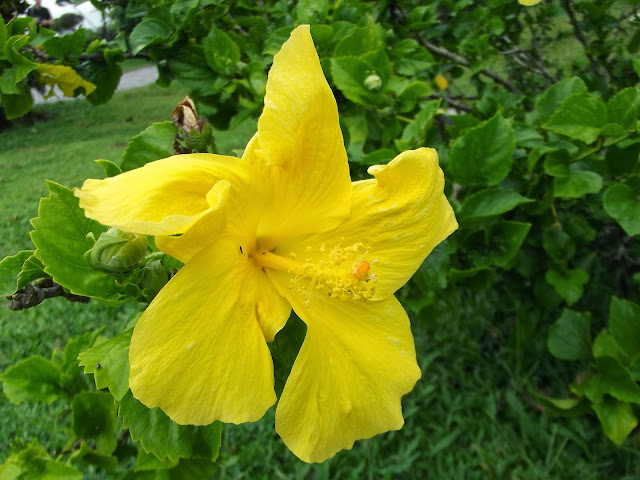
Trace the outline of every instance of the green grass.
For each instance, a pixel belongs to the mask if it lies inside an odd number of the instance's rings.
[[[436,304],[411,318],[418,356],[423,375],[413,391],[403,399],[406,426],[401,430],[356,443],[353,450],[339,453],[335,458],[320,465],[304,465],[289,452],[275,433],[273,407],[261,421],[243,426],[224,426],[219,475],[220,479],[380,479],[392,478],[477,479],[598,479],[602,478],[631,479],[640,475],[637,439],[631,437],[621,449],[608,442],[594,416],[572,419],[554,418],[540,411],[528,388],[544,385],[556,394],[570,379],[575,366],[554,360],[544,352],[544,345],[513,345],[508,338],[514,319],[499,319],[491,309],[499,300],[494,293],[459,292],[452,286]],[[79,186],[86,177],[101,176],[101,169],[92,162],[98,157],[118,161],[129,139],[154,121],[164,121],[185,92],[153,86],[117,94],[109,104],[98,108],[79,101],[36,107],[40,119],[1,133],[2,157],[0,220],[3,232],[0,254],[7,255],[29,246],[29,219],[37,214],[37,198],[46,194],[45,177],[70,186]],[[0,371],[33,354],[49,357],[54,348],[63,348],[69,337],[104,326],[106,336],[119,331],[137,308],[112,308],[93,302],[85,306],[54,298],[33,309],[18,313],[0,309]],[[70,422],[66,404],[12,406],[4,399],[0,401],[0,463],[6,457],[11,438],[37,438],[51,451],[62,448]],[[249,126],[218,141],[222,151],[238,146],[238,138],[250,135]]]

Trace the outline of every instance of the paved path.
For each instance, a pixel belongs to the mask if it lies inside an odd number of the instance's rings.
[[[116,91],[121,91],[143,86],[153,83],[158,77],[157,67],[153,66],[149,66],[124,73],[121,78],[118,87]],[[61,91],[56,87],[54,91],[55,95],[45,100],[39,91],[32,89],[34,104],[45,103],[55,103],[62,101],[74,100],[74,97],[64,97]]]

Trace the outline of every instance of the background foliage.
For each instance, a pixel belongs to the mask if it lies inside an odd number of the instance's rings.
[[[88,306],[56,298],[27,313],[33,318],[51,302],[64,312],[64,322],[75,326],[63,345],[14,355],[1,378],[5,396],[13,405],[52,404],[59,435],[16,436],[0,470],[0,478],[80,478],[82,473],[129,478],[173,478],[255,476],[389,478],[395,474],[413,476],[550,478],[637,476],[637,441],[634,435],[640,401],[640,139],[638,135],[640,23],[636,1],[544,1],[529,9],[512,0],[411,2],[307,1],[226,2],[222,0],[94,1],[115,20],[106,39],[81,29],[60,37],[22,16],[0,25],[0,90],[5,120],[18,119],[32,110],[32,85],[57,85],[65,96],[83,95],[96,106],[112,99],[126,59],[139,56],[156,65],[166,91],[149,90],[150,101],[177,92],[162,112],[125,135],[127,149],[105,153],[100,165],[107,177],[177,152],[206,151],[237,155],[255,129],[271,60],[296,24],[309,23],[324,71],[337,98],[353,178],[365,177],[368,165],[387,162],[400,151],[425,145],[437,148],[447,181],[446,192],[459,218],[460,229],[433,252],[399,296],[412,315],[423,380],[405,402],[406,428],[362,443],[320,466],[298,464],[274,436],[272,414],[257,424],[230,428],[216,424],[202,428],[178,427],[158,410],[149,411],[128,393],[127,340],[139,312],[180,265],[155,249],[152,238],[124,270],[111,268],[123,241],[98,239],[108,229],[85,218],[70,189],[52,181],[32,223],[32,246],[16,241],[0,266],[0,288],[17,309],[55,295],[88,302]],[[304,330],[294,317],[272,345],[277,371],[288,371]],[[169,114],[187,90],[206,122],[186,126]],[[54,180],[77,186],[83,179],[54,172]],[[15,335],[19,315],[5,321]],[[100,111],[118,108],[116,97]],[[0,135],[10,145],[12,130]]]

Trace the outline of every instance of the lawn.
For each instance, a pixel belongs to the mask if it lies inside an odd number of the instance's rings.
[[[571,369],[547,355],[532,356],[526,365],[515,364],[522,348],[538,351],[545,346],[522,346],[505,339],[513,319],[498,319],[485,305],[494,305],[495,299],[484,303],[477,293],[458,291],[452,286],[445,297],[412,318],[418,358],[424,376],[403,402],[406,425],[402,430],[357,443],[352,451],[343,452],[321,465],[307,465],[297,460],[284,446],[273,429],[274,408],[256,424],[225,427],[220,458],[219,478],[314,478],[369,478],[561,479],[638,478],[640,468],[636,438],[617,448],[604,436],[595,416],[573,419],[554,418],[542,412],[531,393],[531,386],[546,385],[552,391],[567,383]],[[37,215],[37,198],[46,194],[45,178],[70,186],[79,186],[86,177],[101,176],[101,169],[92,161],[100,157],[118,162],[130,138],[153,122],[167,120],[174,105],[183,98],[185,91],[152,86],[117,94],[110,104],[96,108],[81,100],[37,107],[34,118],[0,134],[2,197],[0,201],[0,218],[3,233],[0,243],[0,253],[4,256],[29,247],[29,219]],[[119,331],[139,307],[113,308],[93,302],[85,306],[54,298],[27,312],[16,313],[4,309],[0,314],[0,371],[31,355],[51,356],[52,350],[63,346],[68,338],[93,328],[106,327],[106,336]],[[14,406],[0,399],[0,463],[6,457],[12,437],[28,440],[35,436],[51,450],[62,448],[63,430],[71,424],[62,404]],[[251,132],[247,129],[233,133],[230,145]],[[226,145],[225,136],[221,134],[217,145]],[[295,319],[286,328],[296,328]],[[549,376],[541,379],[537,371]]]

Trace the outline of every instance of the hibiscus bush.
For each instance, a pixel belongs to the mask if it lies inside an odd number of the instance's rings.
[[[484,330],[506,354],[506,370],[521,382],[515,388],[538,416],[580,417],[584,428],[598,429],[615,445],[634,450],[640,395],[640,93],[640,22],[636,1],[456,1],[367,3],[361,1],[240,2],[201,0],[96,2],[114,18],[118,36],[86,43],[84,30],[58,37],[23,16],[0,26],[0,90],[6,119],[27,115],[32,106],[31,85],[57,85],[65,96],[84,95],[94,104],[107,102],[116,90],[125,58],[142,57],[157,65],[160,85],[185,85],[190,96],[130,141],[122,159],[101,159],[105,180],[90,179],[76,191],[52,182],[33,222],[32,247],[0,262],[0,286],[13,310],[31,308],[56,295],[76,302],[132,303],[143,307],[117,336],[109,337],[97,326],[50,355],[25,358],[0,375],[5,396],[12,403],[63,401],[72,417],[68,446],[55,453],[35,440],[17,438],[0,473],[16,479],[46,473],[72,479],[97,470],[126,477],[203,478],[215,474],[223,429],[259,419],[278,397],[275,430],[297,458],[319,463],[363,439],[402,427],[400,397],[410,392],[421,374],[415,362],[430,355],[414,346],[405,310],[415,331],[426,328],[424,319],[452,318],[460,329],[471,318],[481,317]],[[428,367],[419,382],[431,382]]]

